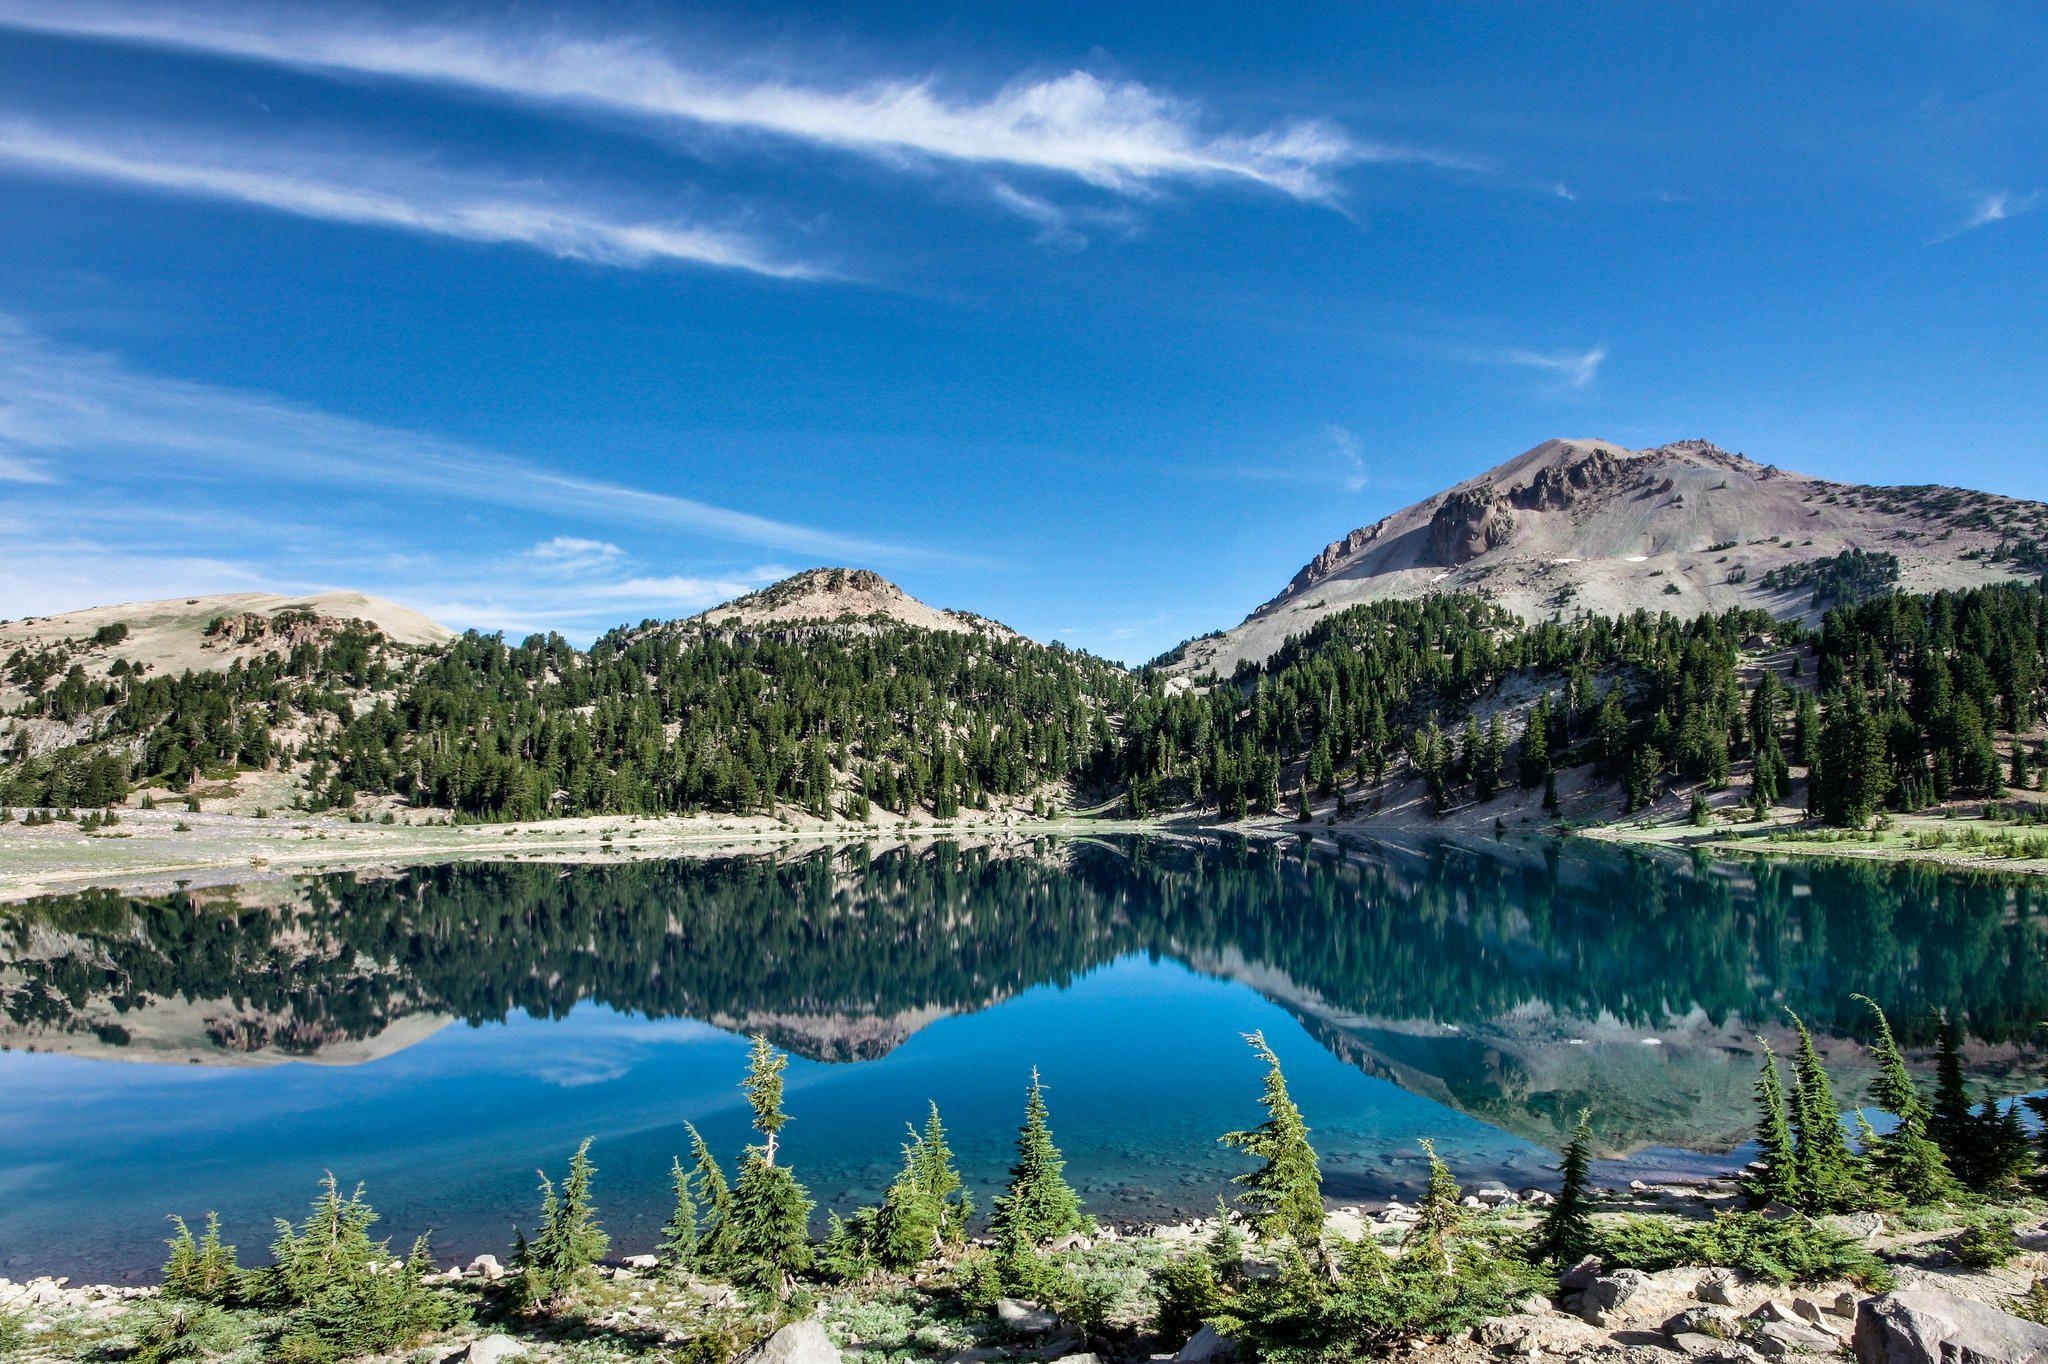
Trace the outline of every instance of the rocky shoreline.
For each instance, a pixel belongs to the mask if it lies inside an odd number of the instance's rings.
[[[1819,1219],[1881,1257],[1893,1282],[1879,1291],[1837,1278],[1809,1283],[1726,1266],[1684,1265],[1648,1271],[1585,1259],[1560,1274],[1554,1292],[1538,1294],[1454,1337],[1409,1341],[1399,1356],[1426,1364],[1561,1360],[1632,1364],[1756,1364],[1770,1359],[1854,1356],[1862,1364],[2029,1364],[2048,1360],[2048,1328],[2006,1310],[2048,1272],[2048,1207],[2028,1201],[1999,1210],[2017,1219],[2018,1253],[1999,1269],[1969,1269],[1954,1252],[1960,1220],[1871,1213]],[[438,1334],[400,1358],[446,1364],[581,1364],[592,1359],[675,1359],[709,1318],[728,1323],[736,1357],[772,1364],[817,1364],[924,1359],[943,1364],[1013,1360],[1057,1364],[1223,1364],[1237,1353],[1232,1341],[1206,1325],[1185,1340],[1167,1339],[1137,1323],[1084,1327],[1035,1302],[1005,1297],[981,1325],[922,1325],[897,1335],[905,1304],[918,1300],[920,1282],[872,1283],[818,1293],[800,1315],[749,1304],[730,1288],[667,1275],[652,1254],[607,1261],[590,1299],[571,1324],[529,1322],[484,1308],[508,1271],[496,1256],[482,1255],[426,1276],[435,1289],[470,1304],[465,1325]],[[0,1284],[0,1357],[20,1364],[127,1357],[135,1316],[163,1302],[158,1289],[40,1278]],[[1100,1227],[1049,1248],[1100,1266],[1155,1266],[1209,1243],[1214,1221]],[[1700,1184],[1635,1185],[1598,1192],[1595,1212],[1698,1221],[1740,1206],[1732,1178]],[[1418,1219],[1418,1209],[1393,1199],[1379,1207],[1341,1206],[1328,1211],[1324,1231],[1332,1245],[1372,1237],[1391,1245]],[[1508,1233],[1527,1232],[1554,1198],[1550,1192],[1478,1187],[1462,1198],[1469,1217]],[[1246,1251],[1245,1272],[1253,1278],[1275,1270],[1256,1242]]]

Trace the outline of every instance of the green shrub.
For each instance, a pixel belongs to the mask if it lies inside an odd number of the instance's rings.
[[[1448,1336],[1466,1331],[1486,1317],[1507,1314],[1527,1294],[1552,1286],[1548,1274],[1482,1237],[1454,1242],[1452,1271],[1443,1272],[1422,1253],[1391,1259],[1369,1239],[1343,1248],[1334,1283],[1296,1255],[1274,1278],[1249,1282],[1216,1319],[1220,1329],[1242,1342],[1262,1364],[1340,1364],[1385,1359],[1394,1344],[1423,1336]]]
[[[25,1327],[20,1318],[8,1312],[0,1311],[0,1357],[3,1357],[20,1346],[26,1335]]]
[[[1780,1284],[1847,1279],[1872,1292],[1888,1291],[1895,1279],[1889,1267],[1853,1240],[1803,1216],[1772,1220],[1759,1213],[1732,1213],[1699,1223],[1664,1217],[1629,1217],[1603,1232],[1598,1252],[1610,1265],[1652,1271],[1689,1265],[1704,1265],[1743,1269]]]
[[[145,1303],[131,1319],[135,1328],[134,1364],[179,1364],[183,1361],[200,1361],[232,1353],[247,1342],[247,1329],[233,1314],[207,1303],[170,1301],[159,1298]]]
[[[1966,1226],[1952,1242],[1951,1249],[1957,1261],[1967,1267],[1980,1270],[2002,1268],[2018,1257],[2022,1249],[2015,1234],[2018,1218],[2015,1214],[2006,1213],[1985,1218]]]
[[[1226,1301],[1224,1289],[1207,1255],[1195,1253],[1171,1260],[1159,1270],[1155,1278],[1159,1300],[1156,1328],[1165,1339],[1183,1341],[1195,1334],[1205,1321],[1223,1311]]]
[[[392,1353],[424,1335],[453,1325],[463,1316],[458,1303],[425,1285],[422,1277],[433,1268],[424,1236],[417,1240],[405,1262],[394,1262],[387,1241],[371,1241],[368,1230],[378,1216],[365,1200],[360,1186],[344,1200],[331,1173],[304,1224],[296,1229],[280,1219],[272,1266],[245,1277],[245,1289],[254,1301],[289,1312],[274,1354],[278,1359],[313,1364],[373,1353]]]
[[[163,1272],[162,1292],[165,1297],[220,1306],[234,1306],[241,1296],[243,1275],[236,1262],[236,1248],[221,1241],[218,1214],[208,1212],[204,1236],[195,1240],[183,1218],[174,1216],[170,1219],[177,1230],[167,1243],[170,1252]]]
[[[2038,1324],[2048,1325],[2048,1279],[2037,1276],[2026,1293],[2009,1298],[2004,1303],[2005,1309],[2016,1315]]]

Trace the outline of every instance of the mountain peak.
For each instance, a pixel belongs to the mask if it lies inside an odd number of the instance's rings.
[[[1689,616],[1738,606],[1761,607],[1782,615],[1811,614],[1812,594],[1792,586],[1803,566],[1856,548],[1895,556],[1900,586],[1917,591],[1968,586],[2013,576],[2001,558],[2002,542],[2048,535],[2048,505],[1947,488],[1867,488],[1784,471],[1697,437],[1636,450],[1605,440],[1555,438],[1332,542],[1304,566],[1280,593],[1223,635],[1190,643],[1176,666],[1181,670],[1229,672],[1241,661],[1262,659],[1323,616],[1368,601],[1459,591],[1481,595],[1530,620],[1585,611],[1619,616],[1640,608]]]
[[[936,609],[905,592],[902,588],[870,569],[832,566],[807,569],[699,614],[692,620],[715,627],[736,621],[743,627],[800,623],[863,623],[881,620],[933,630],[961,633],[1015,634],[1005,627],[966,612]]]

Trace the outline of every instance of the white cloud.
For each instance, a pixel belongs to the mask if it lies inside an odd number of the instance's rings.
[[[569,575],[579,575],[608,569],[625,560],[626,552],[620,547],[608,542],[573,536],[557,535],[532,547],[525,556],[530,562],[549,571]]]
[[[1270,462],[1239,465],[1207,471],[1208,476],[1258,482],[1305,484],[1326,487],[1333,484],[1348,492],[1362,491],[1370,481],[1357,437],[1347,428],[1333,423],[1322,430],[1320,440],[1302,442],[1302,447]]]
[[[2008,189],[1982,195],[1976,200],[1968,217],[1958,226],[1936,240],[1945,241],[1982,227],[2011,219],[2033,210],[2044,201],[2044,193],[2039,191],[2018,195]]]
[[[319,157],[244,146],[201,147],[165,135],[117,140],[58,132],[21,121],[0,122],[0,162],[26,171],[247,205],[307,218],[450,237],[473,242],[525,246],[562,258],[610,266],[637,267],[662,262],[684,262],[789,278],[819,278],[820,270],[780,259],[742,234],[707,227],[635,221],[561,205],[512,186],[466,185],[446,174],[427,175],[404,163],[378,158]]]
[[[1132,81],[1108,80],[1086,71],[1018,80],[979,98],[947,92],[929,77],[834,85],[779,75],[718,71],[688,64],[651,39],[530,30],[515,33],[449,26],[375,27],[366,22],[250,8],[229,12],[76,0],[60,7],[20,0],[0,0],[0,22],[18,29],[138,42],[322,70],[440,83],[517,100],[588,108],[651,123],[747,132],[880,157],[905,155],[1057,173],[1126,191],[1160,180],[1233,180],[1256,183],[1305,200],[1330,197],[1332,171],[1359,162],[1408,162],[1477,170],[1470,160],[1439,152],[1357,140],[1327,123],[1305,120],[1246,134],[1208,132],[1197,104]]]
[[[1336,450],[1342,475],[1342,484],[1346,491],[1359,492],[1367,486],[1368,480],[1360,446],[1354,434],[1346,428],[1333,424],[1326,428],[1326,433]]]
[[[244,486],[311,485],[356,489],[398,489],[444,498],[459,506],[498,506],[604,523],[687,531],[721,541],[834,557],[921,557],[916,551],[762,517],[678,495],[557,471],[532,462],[416,432],[355,421],[264,395],[138,373],[109,357],[53,344],[0,313],[0,389],[9,404],[0,415],[0,440],[15,451],[61,457],[71,467],[95,459],[134,474],[153,461],[163,472],[189,476],[232,476]]]
[[[1484,357],[1491,362],[1540,370],[1556,377],[1573,389],[1585,389],[1595,381],[1608,354],[1606,346],[1600,343],[1583,352],[1563,351],[1540,352],[1521,349],[1510,349]]]

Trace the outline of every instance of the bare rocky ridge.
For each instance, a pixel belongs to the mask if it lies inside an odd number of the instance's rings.
[[[802,571],[767,587],[712,608],[691,618],[693,622],[721,628],[735,623],[742,628],[817,622],[862,623],[885,621],[936,631],[1018,638],[1010,628],[968,612],[933,608],[871,570],[840,567],[821,567]]]
[[[1910,593],[1973,586],[2018,575],[2010,564],[1991,556],[2014,543],[2048,538],[2048,505],[1940,486],[1870,487],[1834,482],[1769,466],[1696,439],[1636,451],[1597,439],[1549,440],[1510,461],[1333,542],[1301,569],[1285,589],[1228,632],[1190,643],[1174,670],[1228,675],[1241,660],[1259,661],[1323,616],[1364,602],[1456,591],[1476,592],[1529,619],[1650,609],[1693,615],[1739,606],[1760,607],[1782,616],[1812,614],[1809,589],[1765,585],[1771,570],[1826,559],[1853,548],[1897,556],[1900,588]]]
[[[221,594],[101,606],[53,615],[0,622],[0,654],[65,647],[107,666],[119,659],[164,676],[190,671],[221,671],[269,651],[288,652],[294,645],[321,637],[354,620],[375,627],[390,644],[431,646],[454,638],[453,630],[394,602],[349,590],[293,597],[266,593]]]

